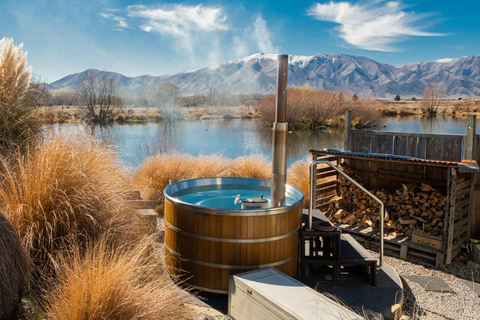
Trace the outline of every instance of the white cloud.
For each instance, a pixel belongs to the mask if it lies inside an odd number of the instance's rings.
[[[205,7],[201,5],[191,6],[177,4],[170,7],[156,8],[149,7],[142,5],[128,6],[128,16],[134,18],[139,18],[145,21],[141,28],[150,32],[156,32],[163,35],[167,35],[177,37],[187,37],[193,32],[211,32],[219,30],[227,30],[228,28],[225,22],[227,18],[222,12],[221,7]]]
[[[121,30],[129,27],[128,23],[127,23],[125,18],[118,16],[116,16],[110,13],[102,13],[101,16],[107,19],[113,20],[117,22],[117,24],[115,27],[116,30]]]
[[[340,25],[337,29],[341,38],[349,44],[362,49],[381,51],[394,51],[398,50],[392,45],[407,36],[442,36],[446,34],[426,32],[422,31],[422,27],[416,26],[416,22],[426,16],[424,15],[405,11],[400,2],[379,0],[371,0],[368,2],[361,3],[337,2],[331,1],[325,4],[317,3],[308,10],[307,14],[318,20],[333,22]]]

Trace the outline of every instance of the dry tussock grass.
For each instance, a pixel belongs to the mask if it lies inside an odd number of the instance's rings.
[[[116,164],[116,156],[114,152],[84,135],[60,135],[39,144],[24,155],[18,154],[9,161],[0,160],[0,171],[2,175],[0,182],[0,208],[12,224],[22,240],[24,246],[30,254],[36,268],[36,275],[53,273],[57,264],[56,257],[63,252],[85,247],[86,243],[107,235],[113,243],[127,243],[140,237],[144,229],[140,221],[131,212],[124,196],[130,189],[121,169]],[[42,279],[35,277],[36,283]]]
[[[161,154],[148,158],[133,174],[133,179],[135,187],[140,191],[143,199],[154,200],[156,204],[162,206],[164,199],[163,191],[169,184],[183,180],[208,177],[217,177],[224,176],[243,177],[263,179],[270,179],[271,175],[271,165],[265,157],[258,155],[238,158],[232,161],[216,155],[212,156],[203,156],[195,157],[184,154]]]
[[[297,161],[291,165],[287,172],[287,184],[288,184],[298,189],[302,192],[304,196],[303,205],[304,209],[309,207],[309,166],[310,162],[306,159],[302,159]]]
[[[229,168],[228,176],[235,177],[241,177],[263,179],[271,179],[271,171],[272,173],[271,164],[267,159],[267,158],[260,155],[254,155],[252,156],[235,158]]]
[[[222,176],[227,173],[229,162],[220,156],[205,156],[195,157],[184,154],[162,154],[148,158],[133,175],[133,182],[135,186],[140,192],[143,199],[154,200],[158,206],[163,204],[164,199],[163,190],[170,184],[178,181],[197,178]]]
[[[8,319],[15,318],[15,315],[21,302],[22,294],[27,288],[30,274],[30,260],[23,248],[20,240],[12,225],[8,221],[4,215],[0,211],[0,319]]]
[[[185,319],[188,315],[188,310],[183,304],[186,297],[175,292],[174,284],[167,277],[159,272],[160,267],[150,255],[152,247],[151,239],[147,238],[140,242],[134,248],[122,247],[113,252],[109,247],[108,242],[102,241],[96,245],[89,246],[84,254],[78,251],[72,253],[62,259],[62,266],[58,273],[58,279],[45,296],[46,305],[45,310],[46,317],[51,320],[76,319]]]

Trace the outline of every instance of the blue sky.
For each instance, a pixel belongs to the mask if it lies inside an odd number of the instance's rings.
[[[480,54],[480,0],[461,1],[427,0],[384,1],[380,0],[346,1],[284,1],[280,0],[258,1],[184,1],[84,0],[0,0],[0,37],[13,38],[16,45],[23,43],[28,55],[28,63],[42,80],[52,82],[70,74],[80,72],[90,68],[118,72],[127,76],[159,75],[197,69],[222,63],[259,52],[296,55],[313,55],[321,53],[342,53],[367,57],[383,63],[396,64],[460,58],[464,56]]]

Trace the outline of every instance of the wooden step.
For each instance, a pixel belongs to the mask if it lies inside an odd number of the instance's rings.
[[[341,257],[340,261],[343,263],[359,263],[366,262],[364,263],[376,262],[377,260],[362,246],[349,234],[341,234]]]

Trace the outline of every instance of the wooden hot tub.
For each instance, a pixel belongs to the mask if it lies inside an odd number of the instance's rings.
[[[217,293],[228,293],[228,276],[259,268],[274,267],[291,276],[297,275],[298,254],[298,234],[301,224],[303,194],[297,189],[290,186],[286,188],[287,204],[281,207],[250,209],[225,208],[230,201],[233,205],[236,194],[264,194],[266,199],[270,198],[270,181],[257,179],[223,177],[221,178],[206,178],[181,181],[170,185],[165,190],[165,260],[167,268],[172,275],[177,275],[188,284],[202,290]],[[213,206],[218,199],[219,207]]]

